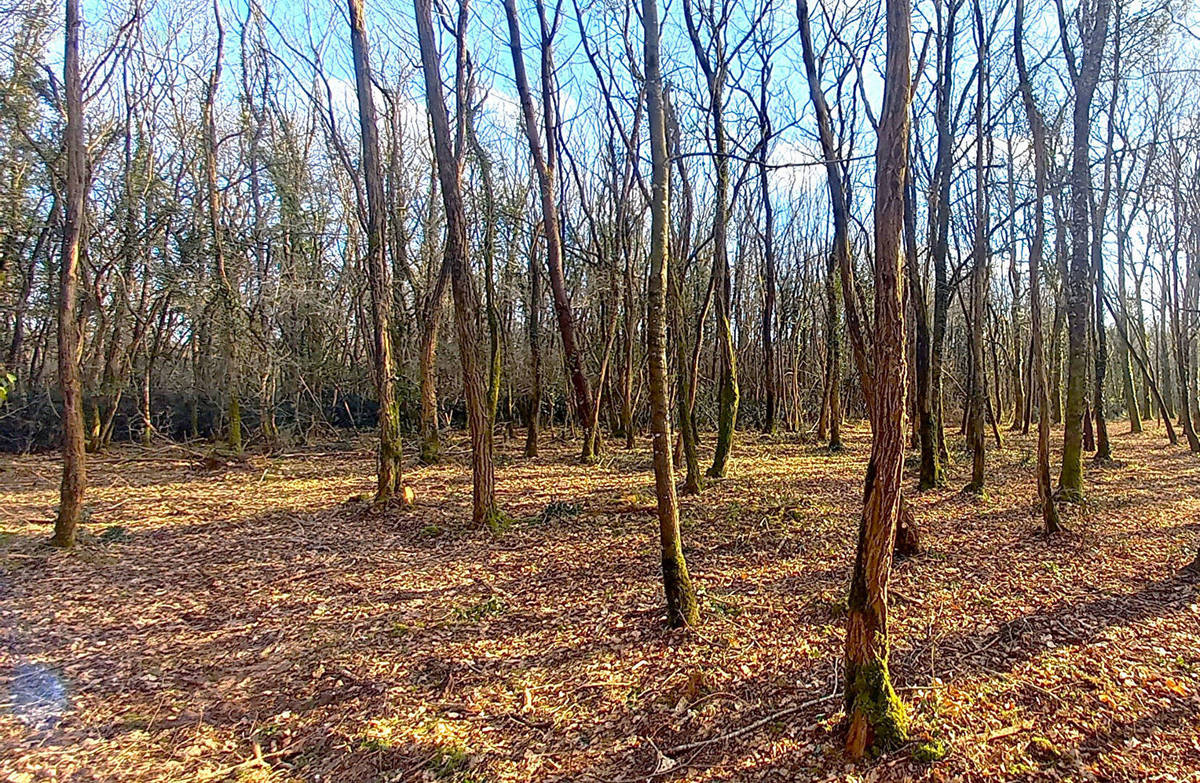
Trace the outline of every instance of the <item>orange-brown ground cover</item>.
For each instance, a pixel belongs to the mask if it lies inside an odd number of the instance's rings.
[[[549,444],[540,459],[521,458],[516,440],[500,445],[499,496],[517,523],[500,533],[466,527],[469,478],[461,463],[410,471],[417,507],[377,512],[349,498],[372,489],[370,440],[208,470],[187,450],[120,448],[92,462],[89,534],[74,554],[46,550],[59,474],[53,456],[0,460],[0,774],[10,780],[340,781],[943,780],[1200,780],[1200,580],[1178,572],[1194,555],[1200,531],[1200,461],[1158,434],[1113,437],[1119,465],[1087,470],[1088,504],[1066,512],[1070,533],[1050,541],[1037,534],[1032,511],[1031,443],[1018,435],[989,454],[989,491],[983,499],[959,494],[966,466],[960,458],[949,488],[912,496],[927,552],[895,569],[892,671],[920,734],[945,742],[950,755],[932,764],[915,762],[907,750],[853,767],[845,764],[838,743],[842,606],[857,519],[868,436],[856,427],[845,453],[831,456],[792,437],[741,436],[729,478],[682,502],[688,562],[703,594],[703,626],[689,632],[663,629],[649,450],[612,451],[598,467],[573,464],[574,444]]]

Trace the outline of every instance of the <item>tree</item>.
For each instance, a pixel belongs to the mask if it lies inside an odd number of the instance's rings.
[[[725,107],[724,93],[729,75],[729,64],[732,54],[725,38],[731,5],[726,1],[697,10],[691,0],[684,0],[684,17],[694,53],[705,77],[708,119],[712,130],[712,151],[716,177],[712,234],[712,276],[720,353],[719,412],[717,438],[712,465],[707,472],[710,477],[719,478],[726,475],[734,438],[740,397],[736,353],[733,340],[732,321],[731,279],[728,257],[728,229],[730,174],[729,149],[724,117]],[[697,16],[705,26],[708,34],[708,43],[702,41]]]
[[[873,345],[873,378],[885,381],[864,385],[873,437],[848,606],[845,651],[845,702],[849,723],[846,742],[849,755],[857,759],[873,748],[892,749],[907,738],[907,714],[893,687],[888,668],[889,645],[887,591],[896,532],[902,513],[901,481],[903,468],[905,395],[907,368],[904,325],[903,278],[904,255],[903,246],[904,200],[909,139],[911,8],[909,0],[886,0],[886,55],[884,97],[878,125],[878,140],[875,158],[875,285]]]
[[[699,609],[682,550],[679,527],[678,507],[671,461],[671,435],[665,339],[666,325],[666,288],[668,284],[669,205],[669,170],[659,49],[659,28],[657,0],[642,0],[642,19],[644,34],[644,66],[647,108],[652,161],[652,187],[650,261],[650,272],[647,283],[647,356],[650,384],[653,453],[664,589],[666,594],[668,623],[673,627],[697,624]]]
[[[414,0],[422,69],[433,138],[434,154],[446,218],[445,257],[449,267],[471,442],[473,491],[472,520],[475,524],[497,525],[504,521],[495,499],[492,426],[488,415],[485,370],[480,353],[478,317],[480,302],[469,265],[466,220],[461,188],[461,169],[465,132],[465,36],[468,18],[467,0],[460,0],[455,35],[457,46],[456,62],[457,118],[455,139],[452,145],[448,113],[442,89],[439,54],[433,28],[431,0]]]
[[[362,162],[367,194],[367,275],[370,287],[373,330],[373,367],[379,412],[379,440],[376,503],[386,503],[400,490],[403,472],[398,403],[395,393],[392,341],[392,280],[386,260],[385,208],[379,146],[363,0],[348,0],[350,29],[361,132]]]
[[[985,129],[985,117],[988,107],[985,97],[988,86],[988,40],[985,34],[982,10],[977,0],[974,5],[975,25],[978,49],[976,82],[975,131],[975,217],[973,260],[970,297],[971,309],[970,345],[971,349],[971,376],[969,389],[967,438],[972,457],[972,478],[966,488],[967,492],[980,493],[984,490],[985,454],[985,420],[988,404],[984,367],[984,346],[986,308],[985,304],[989,283],[989,263],[990,249],[988,241],[989,201],[987,187],[988,156]]]
[[[1034,163],[1035,195],[1033,205],[1033,234],[1029,246],[1029,265],[1031,324],[1031,370],[1034,382],[1034,404],[1038,410],[1037,459],[1037,485],[1043,525],[1046,533],[1053,534],[1062,530],[1051,486],[1049,455],[1050,417],[1046,375],[1040,287],[1045,235],[1045,201],[1047,188],[1045,123],[1036,103],[1024,54],[1024,0],[1017,0],[1014,25],[1014,47],[1020,93],[1031,132]]]
[[[543,231],[550,277],[551,289],[561,337],[575,399],[576,411],[585,424],[582,453],[585,462],[595,458],[599,438],[590,425],[593,408],[592,394],[577,344],[574,320],[563,268],[562,233],[559,217],[555,180],[558,160],[556,115],[553,92],[554,72],[552,56],[553,30],[541,1],[536,1],[541,33],[540,43],[543,123],[546,143],[543,147],[522,52],[520,28],[514,0],[503,0],[509,29],[509,43],[524,122],[523,126],[538,177],[541,198]]]
[[[1089,248],[1090,235],[1091,187],[1090,162],[1091,104],[1098,83],[1104,47],[1106,41],[1111,0],[1086,0],[1079,8],[1080,55],[1078,59],[1068,37],[1067,17],[1060,0],[1056,0],[1061,40],[1074,93],[1070,187],[1070,263],[1065,283],[1068,325],[1068,373],[1063,455],[1059,481],[1059,494],[1065,501],[1082,499],[1082,446],[1090,323],[1089,316],[1091,293],[1090,276],[1091,256]]]
[[[86,169],[83,124],[83,102],[81,82],[79,45],[82,22],[78,0],[66,0],[66,16],[64,58],[64,93],[67,122],[64,136],[66,205],[64,215],[58,308],[58,374],[63,403],[62,424],[63,471],[60,490],[60,502],[51,544],[69,549],[75,544],[77,527],[82,520],[83,502],[87,482],[82,397],[79,373],[81,334],[76,309],[86,193]]]

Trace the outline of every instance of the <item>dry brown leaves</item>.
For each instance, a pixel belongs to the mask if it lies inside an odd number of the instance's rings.
[[[17,458],[0,463],[4,539],[0,553],[0,774],[10,780],[503,781],[630,780],[1199,780],[1200,758],[1200,604],[1196,580],[1176,573],[1194,554],[1200,527],[1200,459],[1162,444],[1160,434],[1114,437],[1119,466],[1088,469],[1089,503],[1067,511],[1068,535],[1049,540],[1037,534],[1032,511],[1031,443],[1018,435],[988,457],[991,486],[983,500],[958,494],[964,466],[955,466],[953,487],[912,497],[928,554],[896,566],[892,670],[920,733],[947,742],[951,755],[936,764],[917,764],[904,751],[851,768],[842,760],[836,731],[842,606],[867,448],[865,431],[853,430],[847,453],[831,456],[794,438],[742,436],[729,478],[682,502],[688,562],[703,593],[703,626],[683,633],[663,629],[649,451],[612,451],[598,467],[573,464],[574,444],[548,444],[541,459],[521,459],[517,441],[500,444],[499,497],[518,523],[499,534],[467,528],[468,476],[461,463],[412,470],[417,507],[379,511],[349,499],[372,488],[370,442],[354,450],[306,452],[210,470],[183,450],[118,449],[92,463],[89,534],[75,554],[45,550],[59,479],[54,458]]]

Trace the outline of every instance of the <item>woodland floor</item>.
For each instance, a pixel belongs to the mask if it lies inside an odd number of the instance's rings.
[[[187,449],[119,447],[92,462],[88,533],[74,554],[46,549],[59,476],[55,456],[0,458],[0,775],[11,781],[321,781],[963,780],[1200,781],[1200,581],[1178,570],[1193,557],[1200,534],[1200,459],[1164,443],[1160,430],[1133,437],[1113,423],[1116,466],[1087,469],[1088,502],[1066,511],[1069,534],[1043,539],[1032,516],[1032,443],[1017,434],[989,455],[989,491],[982,500],[959,494],[968,465],[959,455],[947,489],[911,496],[928,552],[895,568],[892,671],[918,732],[946,742],[950,755],[932,765],[915,762],[907,749],[854,767],[844,762],[837,733],[844,602],[867,451],[866,429],[852,428],[846,452],[831,456],[793,436],[741,434],[729,478],[682,504],[688,563],[703,594],[703,625],[692,631],[664,630],[649,448],[626,453],[614,445],[598,467],[576,465],[573,446],[548,440],[539,459],[520,458],[518,439],[499,444],[498,496],[517,522],[502,533],[468,529],[465,444],[453,440],[449,465],[410,471],[417,507],[376,512],[351,497],[372,491],[370,439],[209,469]]]

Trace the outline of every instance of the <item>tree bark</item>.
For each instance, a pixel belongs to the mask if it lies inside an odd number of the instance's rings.
[[[63,402],[62,425],[63,470],[60,491],[60,502],[51,543],[55,546],[69,548],[75,545],[77,527],[82,520],[84,495],[86,487],[86,461],[79,363],[81,358],[81,332],[76,310],[86,191],[86,169],[84,142],[82,93],[79,56],[80,31],[82,24],[78,0],[66,0],[66,19],[64,53],[64,86],[67,120],[64,136],[66,162],[65,173],[66,206],[64,216],[58,311],[58,375]]]
[[[1090,323],[1089,319],[1090,279],[1090,231],[1091,188],[1090,157],[1091,105],[1098,81],[1103,51],[1107,37],[1110,0],[1097,0],[1093,18],[1082,30],[1081,60],[1077,63],[1066,34],[1067,21],[1060,0],[1057,0],[1060,32],[1074,91],[1070,217],[1071,252],[1069,269],[1065,280],[1068,324],[1068,373],[1063,455],[1059,481],[1060,496],[1067,500],[1080,500],[1083,494],[1082,473],[1083,420],[1084,415]]]
[[[972,478],[965,491],[979,493],[984,490],[985,474],[985,416],[988,403],[985,383],[983,342],[985,334],[984,321],[986,316],[985,301],[988,289],[990,248],[988,242],[989,200],[987,192],[987,146],[984,117],[987,108],[986,93],[988,82],[988,58],[982,10],[977,0],[974,5],[975,24],[978,49],[975,118],[975,216],[973,259],[970,293],[971,315],[970,343],[972,380],[970,386],[967,435],[968,446],[972,454]]]
[[[873,369],[879,382],[864,386],[873,433],[857,550],[849,597],[845,650],[845,702],[849,725],[845,747],[852,758],[859,758],[870,750],[892,750],[907,739],[907,714],[893,687],[888,669],[889,648],[887,594],[896,531],[902,511],[901,485],[904,456],[904,413],[907,370],[902,287],[904,199],[909,135],[911,8],[909,0],[886,0],[886,53],[884,99],[879,119],[875,182],[875,251]]]
[[[456,124],[455,142],[452,146],[448,114],[442,90],[440,61],[433,30],[431,0],[414,0],[422,67],[434,144],[434,151],[446,217],[445,257],[449,267],[471,442],[473,495],[472,500],[472,522],[477,525],[499,525],[505,518],[496,505],[492,431],[487,413],[486,381],[480,349],[478,317],[480,302],[469,265],[465,210],[461,190],[461,161],[465,132],[462,113],[465,90],[465,37],[468,14],[467,0],[460,0],[456,32],[456,80],[460,115]]]
[[[652,419],[652,440],[664,588],[666,597],[668,623],[673,627],[696,625],[699,619],[699,609],[682,550],[679,527],[678,510],[671,459],[671,434],[667,385],[667,364],[665,342],[666,318],[666,287],[668,283],[669,203],[669,170],[659,57],[659,29],[657,0],[642,0],[642,18],[644,33],[644,67],[652,162],[652,189],[650,255],[650,272],[647,285],[647,349]]]
[[[1029,248],[1030,309],[1031,313],[1031,368],[1034,380],[1034,403],[1038,410],[1037,466],[1037,486],[1044,530],[1048,534],[1058,533],[1062,529],[1051,486],[1049,451],[1050,417],[1045,363],[1040,286],[1045,239],[1046,157],[1046,133],[1044,121],[1036,103],[1030,82],[1023,45],[1024,0],[1017,0],[1014,27],[1014,45],[1020,92],[1031,131],[1033,145],[1035,188],[1033,234]]]
[[[390,270],[386,260],[385,205],[379,146],[363,0],[348,0],[350,32],[358,102],[362,149],[362,162],[367,194],[367,255],[366,262],[371,299],[373,372],[379,409],[378,419],[380,438],[375,503],[386,503],[400,491],[403,471],[398,405],[395,393],[391,325],[393,297]]]
[[[585,424],[581,457],[587,463],[596,456],[594,434],[586,428],[593,409],[592,392],[584,370],[581,353],[577,347],[574,318],[565,280],[562,253],[562,237],[555,188],[557,161],[556,123],[553,96],[554,75],[551,54],[551,35],[541,0],[536,0],[541,27],[541,64],[543,125],[545,134],[545,148],[542,143],[525,66],[515,0],[503,0],[509,31],[509,42],[523,118],[523,126],[539,182],[543,219],[543,227],[552,294],[568,372],[574,394],[576,413]]]

